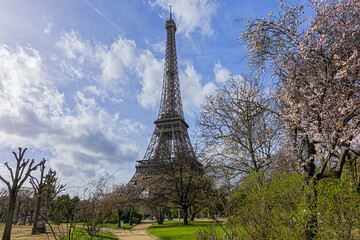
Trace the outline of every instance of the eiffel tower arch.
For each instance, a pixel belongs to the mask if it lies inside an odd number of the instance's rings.
[[[155,128],[148,147],[144,156],[143,160],[137,160],[136,171],[130,182],[136,184],[157,174],[159,170],[159,166],[166,161],[181,161],[181,159],[193,159],[198,167],[201,165],[196,159],[189,135],[187,130],[189,127],[185,120],[182,105],[177,58],[175,33],[177,29],[170,10],[170,18],[166,21],[165,28],[167,33],[166,40],[166,48],[162,92],[160,106],[157,120],[154,120]]]

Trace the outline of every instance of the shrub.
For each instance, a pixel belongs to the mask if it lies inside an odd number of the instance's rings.
[[[143,218],[143,216],[140,212],[136,211],[135,211],[133,212],[132,213],[132,222],[137,224],[140,223]],[[131,212],[126,212],[121,215],[121,220],[122,220],[127,223],[129,223],[130,213]]]

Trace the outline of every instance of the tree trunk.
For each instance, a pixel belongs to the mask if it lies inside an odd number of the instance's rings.
[[[184,225],[188,225],[189,224],[188,221],[188,207],[184,207],[182,208],[183,210],[184,224]]]
[[[16,193],[10,191],[9,196],[9,206],[6,219],[6,223],[5,228],[3,234],[2,240],[10,240],[11,234],[12,224],[15,210],[16,198]]]
[[[29,225],[32,225],[33,221],[33,213],[34,215],[33,210],[31,210],[30,213],[30,218]]]
[[[37,197],[37,198],[35,210],[34,217],[33,225],[31,235],[34,235],[38,233],[38,228],[37,230],[38,224],[38,222],[40,213],[41,201],[40,196]]]
[[[164,214],[162,210],[158,213],[157,219],[157,223],[159,224],[163,224],[164,220]]]
[[[316,238],[318,234],[318,228],[317,207],[317,196],[316,183],[311,183],[308,189],[306,190],[305,195],[306,206],[305,221],[304,239],[309,240],[317,239]]]
[[[158,225],[159,224],[163,224],[164,220],[164,212],[162,208],[160,206],[160,209],[159,209],[155,212]]]
[[[157,223],[160,225],[163,224],[164,220],[164,217],[162,216],[160,216],[158,220],[157,219]]]
[[[117,221],[118,219],[118,225],[117,223],[119,229],[121,226],[121,219],[122,211],[118,209],[118,216]]]

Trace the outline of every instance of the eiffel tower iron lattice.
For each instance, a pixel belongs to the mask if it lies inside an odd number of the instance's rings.
[[[197,167],[201,165],[196,159],[195,155],[187,130],[189,126],[185,121],[182,105],[177,59],[175,33],[177,29],[170,10],[170,18],[166,21],[165,28],[167,32],[164,70],[163,79],[162,93],[159,111],[158,115],[158,119],[154,121],[155,128],[148,147],[144,156],[143,160],[137,160],[136,171],[130,182],[136,184],[141,181],[157,174],[160,166],[164,161],[185,158],[195,159]]]

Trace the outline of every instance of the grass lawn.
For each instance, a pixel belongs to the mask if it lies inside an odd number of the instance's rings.
[[[83,240],[87,240],[91,239],[92,240],[103,239],[103,237],[106,237],[106,239],[115,240],[117,240],[117,238],[113,235],[109,233],[105,232],[99,232],[96,234],[100,236],[99,237],[95,237],[91,238],[85,230],[80,228],[75,228],[73,232],[70,234],[72,235],[71,239]],[[66,237],[60,238],[63,239],[68,239],[68,236],[64,236]]]
[[[150,234],[159,238],[162,240],[195,240],[195,236],[199,229],[204,228],[211,226],[215,227],[216,231],[220,233],[223,232],[222,228],[214,222],[204,221],[195,221],[189,222],[189,225],[185,226],[182,221],[165,221],[163,225],[159,225],[156,223],[152,224],[151,228],[149,231]]]

